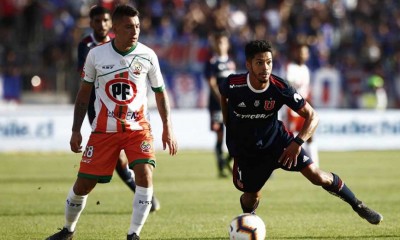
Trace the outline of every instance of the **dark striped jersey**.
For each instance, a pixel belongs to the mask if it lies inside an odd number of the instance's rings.
[[[215,77],[218,85],[226,78],[231,74],[235,73],[236,69],[236,65],[235,65],[234,61],[227,57],[228,58],[222,58],[217,56],[213,56],[205,65],[204,72],[204,74],[206,78],[207,79],[213,76]],[[212,93],[210,90],[209,97],[208,108],[212,111],[221,111],[219,99],[215,99],[217,98]]]
[[[278,111],[284,104],[296,111],[305,106],[305,101],[288,82],[272,74],[269,79],[270,85],[265,90],[256,90],[250,85],[248,72],[244,74],[237,74],[231,75],[219,85],[220,93],[228,99],[228,116],[226,120],[226,143],[230,153],[233,157],[240,156],[250,156],[259,154],[263,152],[268,153],[272,152],[278,148],[282,151],[283,147],[287,146],[292,136],[286,129],[282,122],[278,120]]]

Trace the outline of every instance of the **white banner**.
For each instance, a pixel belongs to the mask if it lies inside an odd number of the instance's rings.
[[[0,106],[0,152],[13,151],[70,151],[69,143],[73,117],[73,105],[19,105],[15,106]],[[349,150],[371,150],[400,149],[400,111],[387,111],[383,112],[359,110],[318,110],[320,121],[315,138],[320,150],[338,151]],[[180,150],[187,149],[214,150],[216,135],[210,131],[209,115],[206,109],[196,109],[182,110],[172,109],[172,118],[173,126]],[[157,110],[150,111],[156,149],[162,150],[161,136],[162,126]],[[82,129],[83,141],[83,146],[85,145],[91,130],[86,118]]]

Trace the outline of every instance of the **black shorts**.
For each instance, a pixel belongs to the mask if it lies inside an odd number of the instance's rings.
[[[222,111],[211,111],[210,109],[210,130],[213,131],[219,131],[223,130],[224,126],[223,121]]]
[[[297,166],[289,169],[285,166],[278,163],[279,156],[275,156],[260,154],[259,158],[255,159],[254,157],[248,158],[234,157],[233,175],[233,183],[237,189],[243,192],[258,192],[264,185],[271,175],[274,170],[278,168],[283,169],[287,171],[300,171],[307,166],[313,163],[312,159],[309,156],[302,147],[300,154],[297,159]]]

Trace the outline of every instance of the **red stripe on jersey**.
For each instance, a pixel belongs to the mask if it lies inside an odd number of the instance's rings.
[[[144,105],[142,105],[138,113],[138,117],[139,116],[141,117],[137,119],[138,124],[144,129],[150,129],[150,125],[146,118],[143,116],[145,116],[144,113]]]
[[[129,74],[126,70],[126,72],[122,72],[115,75],[115,78],[123,78],[128,79]]]
[[[229,83],[242,84],[246,83],[247,80],[246,75],[239,75],[241,76],[236,76],[229,78]]]
[[[97,119],[95,132],[106,132],[107,130],[107,122],[108,118],[107,109],[103,102],[101,102],[101,108],[99,113],[96,117]]]
[[[285,87],[285,85],[276,79],[271,75],[270,78],[270,82],[276,86],[281,89],[284,89]]]

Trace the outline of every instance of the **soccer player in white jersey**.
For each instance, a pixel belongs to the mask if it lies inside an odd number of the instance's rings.
[[[92,132],[82,156],[77,178],[67,197],[65,209],[65,225],[61,231],[47,238],[48,240],[72,239],[79,218],[85,206],[88,195],[98,183],[105,183],[110,182],[120,151],[124,150],[128,159],[129,165],[134,171],[137,186],[133,202],[133,209],[130,226],[128,231],[127,240],[139,239],[139,235],[148,216],[151,206],[151,200],[153,193],[152,172],[155,165],[155,155],[152,135],[148,118],[146,81],[148,81],[155,94],[157,106],[163,124],[162,141],[164,149],[168,146],[170,155],[175,155],[177,151],[177,144],[172,129],[168,96],[166,91],[157,56],[153,50],[138,41],[140,31],[139,12],[134,8],[127,5],[119,5],[112,14],[113,30],[115,37],[112,41],[96,47],[90,50],[86,60],[82,74],[82,83],[75,102],[74,118],[70,143],[71,150],[76,153],[82,152],[82,138],[80,130],[87,110],[90,93],[93,86],[96,90],[96,99],[95,104],[96,116],[92,124]]]
[[[310,72],[306,62],[309,58],[309,49],[307,45],[303,44],[298,44],[294,49],[293,53],[294,55],[292,61],[287,65],[286,70],[286,78],[290,84],[294,87],[301,96],[309,101],[310,101],[311,82],[310,77]],[[287,107],[287,124],[290,131],[298,133],[301,129],[304,123],[304,119],[294,111]],[[314,162],[318,167],[319,163],[319,158],[318,149],[313,137],[310,137],[304,145],[304,149],[309,153]]]

